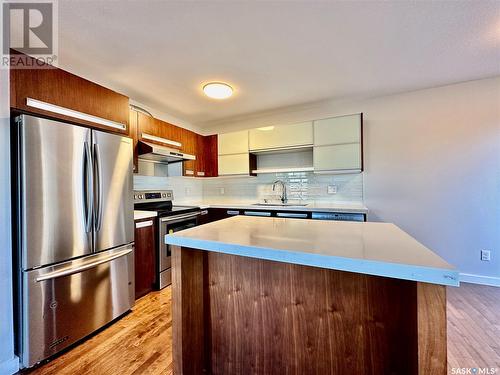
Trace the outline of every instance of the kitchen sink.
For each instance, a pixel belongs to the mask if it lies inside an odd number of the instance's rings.
[[[309,204],[305,203],[289,203],[273,202],[275,203],[270,202],[267,202],[263,203],[255,203],[251,205],[260,206],[279,206],[283,207],[300,206],[306,206]]]

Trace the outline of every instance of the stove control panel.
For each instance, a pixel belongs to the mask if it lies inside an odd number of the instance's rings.
[[[160,190],[158,191],[134,191],[134,203],[156,202],[160,202],[169,201],[173,200],[173,191],[169,190]]]

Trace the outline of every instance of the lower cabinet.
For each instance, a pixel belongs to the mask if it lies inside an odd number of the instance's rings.
[[[275,217],[297,219],[310,219],[336,221],[352,221],[363,222],[367,219],[365,213],[327,212],[294,211],[280,210],[280,211],[264,209],[247,209],[225,208],[207,208],[209,209],[204,209],[198,219],[198,224],[201,225],[238,215],[265,217]]]
[[[154,218],[135,221],[135,298],[137,299],[147,294],[154,289],[156,273],[156,259],[155,255],[156,243],[156,219]]]
[[[198,224],[201,225],[220,220],[233,216],[241,214],[241,211],[237,209],[215,208],[211,208],[203,210],[201,214],[198,219]]]

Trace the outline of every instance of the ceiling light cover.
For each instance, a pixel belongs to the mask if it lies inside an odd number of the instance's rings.
[[[222,82],[212,82],[203,86],[203,90],[206,95],[211,98],[216,99],[225,99],[230,97],[233,93],[233,88],[227,84]]]

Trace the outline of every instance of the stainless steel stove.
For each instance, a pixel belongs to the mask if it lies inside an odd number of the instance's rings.
[[[200,208],[193,206],[174,206],[172,203],[174,193],[170,190],[159,190],[155,191],[134,191],[134,209],[138,210],[157,211],[159,224],[158,229],[157,258],[157,274],[156,283],[159,290],[171,284],[171,251],[170,246],[165,244],[164,238],[166,234],[176,232],[194,227],[198,224],[198,217],[200,214]]]

